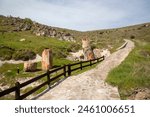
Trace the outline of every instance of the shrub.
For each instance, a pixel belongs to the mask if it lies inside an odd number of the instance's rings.
[[[33,51],[27,50],[19,50],[14,53],[12,58],[15,60],[21,60],[26,61],[30,59],[34,59],[36,56],[36,55]]]
[[[65,58],[66,56],[64,53],[58,50],[53,52],[53,56],[57,58]]]
[[[75,52],[79,50],[80,48],[81,50],[81,45],[80,44],[72,43],[72,45],[71,43],[67,49],[68,52]]]
[[[136,37],[133,35],[131,35],[130,38],[133,39]]]
[[[8,47],[3,47],[5,46],[2,47],[1,45],[0,50],[0,54],[1,52],[0,56],[0,60],[10,60],[12,57],[13,52],[14,54],[14,50]]]
[[[24,21],[25,24],[33,24],[32,20],[28,18],[25,18]]]

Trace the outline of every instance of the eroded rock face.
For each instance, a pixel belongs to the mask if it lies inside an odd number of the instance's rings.
[[[24,71],[27,72],[33,72],[37,70],[37,63],[29,61],[25,62],[24,63]]]
[[[42,53],[42,70],[46,71],[52,68],[52,50],[50,49],[44,49],[44,51]]]
[[[84,55],[86,60],[90,60],[95,59],[95,57],[92,49],[91,48],[89,40],[87,38],[83,38],[85,39],[82,39],[82,46]]]

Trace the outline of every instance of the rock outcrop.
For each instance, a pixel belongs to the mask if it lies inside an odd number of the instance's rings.
[[[38,23],[35,23],[34,21],[33,31],[34,29],[33,34],[35,34],[37,36],[44,36],[48,37],[57,38],[60,40],[66,41],[70,41],[75,42],[75,40],[73,36],[74,35],[72,35],[69,33],[60,32],[55,29],[52,27],[44,25],[42,25]]]
[[[13,17],[11,16],[7,17],[3,16],[0,16],[1,17],[4,19],[0,22],[0,25],[4,26],[8,26],[6,25],[10,26],[10,25],[14,28],[6,30],[6,32],[13,32],[26,31],[30,30],[31,32],[37,36],[42,36],[56,38],[60,40],[66,41],[70,41],[75,42],[75,39],[73,35],[68,32],[63,32],[56,30],[58,29],[50,26],[49,26],[37,23],[38,22],[35,22],[28,18],[22,19],[18,17]],[[5,33],[5,31],[0,31],[3,33]]]

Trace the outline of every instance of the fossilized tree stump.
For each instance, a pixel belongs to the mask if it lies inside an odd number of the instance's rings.
[[[37,63],[28,61],[26,62],[24,62],[24,71],[27,72],[33,72],[37,70]]]
[[[52,68],[52,50],[50,49],[44,49],[44,51],[42,53],[42,70],[46,71]]]
[[[95,59],[93,51],[90,45],[90,43],[88,39],[87,38],[83,38],[85,39],[82,39],[82,46],[84,55],[86,60],[90,60]]]

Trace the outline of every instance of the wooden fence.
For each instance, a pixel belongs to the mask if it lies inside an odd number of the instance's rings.
[[[91,66],[94,64],[95,64],[104,60],[104,56],[93,60],[85,61],[83,61],[76,63],[65,65],[61,67],[47,71],[46,73],[40,75],[25,82],[20,84],[21,83],[17,82],[16,81],[15,86],[0,92],[0,97],[2,97],[13,92],[15,93],[15,98],[16,100],[20,100],[24,99],[38,90],[47,84],[50,88],[51,82],[53,82],[59,78],[63,76],[65,77],[63,78],[65,78],[71,75],[72,72],[78,70],[82,70],[84,67]],[[47,77],[47,80],[42,83],[39,85],[35,87],[29,91],[23,94],[20,93],[22,88],[28,86],[26,85],[30,85],[30,84],[35,82],[45,77],[46,77]],[[58,74],[51,78],[52,77],[50,77],[52,73],[55,73],[59,71],[61,70],[62,71],[58,73]]]

